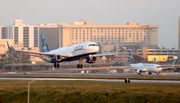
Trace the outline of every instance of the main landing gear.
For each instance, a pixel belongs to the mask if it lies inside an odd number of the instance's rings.
[[[152,75],[152,73],[150,72],[147,73],[150,75]]]
[[[82,64],[78,64],[77,66],[78,70],[79,68],[83,68],[83,65]]]
[[[78,70],[80,67],[82,70],[83,66],[81,63],[82,62],[84,58],[80,58],[79,60],[79,64],[77,66]]]
[[[158,75],[161,73],[159,72],[155,73]]]
[[[55,64],[54,62],[54,67],[57,68],[59,68],[59,64],[56,62]]]

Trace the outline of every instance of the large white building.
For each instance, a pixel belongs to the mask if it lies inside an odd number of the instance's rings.
[[[161,26],[157,25],[138,25],[138,23],[134,22],[128,22],[127,25],[96,25],[91,23],[93,22],[88,22],[81,21],[77,22],[72,22],[71,24],[65,23],[59,23],[57,24],[53,23],[43,24],[39,24],[40,32],[40,34],[44,34],[48,43],[50,50],[55,49],[59,47],[65,47],[89,41],[93,41],[97,43],[101,43],[109,41],[118,42],[130,42],[139,43],[143,42],[147,45],[158,45],[158,28]]]
[[[13,43],[16,44],[22,43],[24,46],[25,47],[38,47],[39,45],[39,26],[36,26],[23,24],[23,20],[21,19],[15,19],[14,25],[12,26],[0,27],[1,28],[0,35],[1,37],[0,38],[5,39],[13,39]]]

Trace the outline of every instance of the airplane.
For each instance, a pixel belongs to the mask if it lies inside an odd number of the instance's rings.
[[[108,56],[117,54],[116,53],[115,47],[114,50],[115,51],[114,53],[102,54],[96,54],[99,50],[99,46],[94,42],[85,42],[80,44],[74,45],[68,47],[55,49],[50,51],[47,44],[44,34],[41,34],[42,46],[43,52],[36,52],[32,51],[22,50],[15,49],[15,51],[16,51],[28,54],[32,56],[37,56],[41,58],[43,60],[50,63],[54,63],[54,67],[57,68],[55,67],[59,68],[59,63],[61,62],[68,61],[72,61],[79,60],[79,64],[77,64],[77,68],[79,69],[80,67],[82,70],[83,66],[81,63],[84,59],[86,59],[86,63],[95,63],[97,59],[97,57]],[[7,41],[7,43],[9,49],[9,45]]]
[[[130,60],[131,64],[130,65],[131,68],[130,69],[134,70],[139,74],[137,75],[141,75],[141,73],[146,72],[148,72],[149,75],[153,74],[151,73],[156,73],[158,76],[159,74],[162,70],[167,70],[175,68],[174,67],[174,62],[172,62],[172,67],[170,67],[162,68],[160,65],[156,64],[151,64],[137,63],[135,62],[132,54],[131,50],[129,50]]]

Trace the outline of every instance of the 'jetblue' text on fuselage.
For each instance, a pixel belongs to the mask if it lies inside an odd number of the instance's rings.
[[[74,52],[78,51],[83,50],[83,45],[79,45],[74,48]]]

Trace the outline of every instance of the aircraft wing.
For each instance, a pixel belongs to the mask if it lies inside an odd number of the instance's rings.
[[[141,70],[142,71],[147,71],[147,68],[142,69],[134,68],[123,68],[126,69],[130,69],[135,71],[138,72]]]
[[[114,45],[114,53],[102,54],[95,54],[91,56],[91,58],[96,57],[109,56],[113,55],[117,55],[116,51],[116,47]]]
[[[95,54],[90,57],[96,57],[109,56],[117,54],[115,53],[110,53],[106,54]]]
[[[142,69],[136,68],[123,68],[126,69],[130,69],[136,71],[141,71],[139,70],[143,71],[147,71],[147,69],[146,68]]]
[[[57,54],[50,53],[46,52],[48,53],[42,52],[36,52],[32,51],[22,50],[15,49],[15,51],[25,53],[33,56],[44,57],[52,57],[56,55]],[[68,57],[68,55],[64,54],[60,54],[60,56],[64,57]],[[10,50],[9,43],[7,41],[7,45],[10,52]],[[59,55],[59,54],[58,53],[58,55]]]
[[[161,70],[169,70],[174,68],[174,62],[172,62],[172,67],[161,68],[163,69]]]
[[[17,49],[14,51],[22,52],[33,56],[44,57],[52,57],[57,54],[50,53],[38,52],[24,50],[17,50]],[[64,57],[68,57],[68,55],[64,54],[60,54],[60,56]]]

